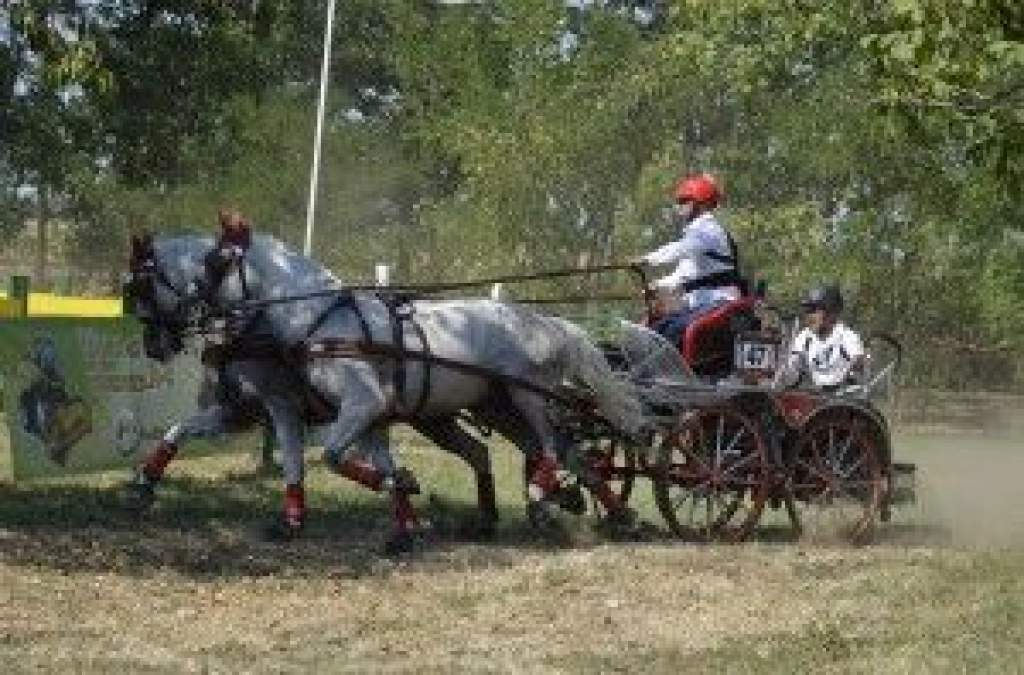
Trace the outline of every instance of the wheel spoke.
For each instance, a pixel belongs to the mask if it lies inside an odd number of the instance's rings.
[[[736,470],[750,463],[755,459],[755,455],[746,455],[741,459],[730,465],[729,469],[723,472],[723,477],[731,476]]]
[[[811,423],[803,432],[792,463],[794,494],[804,502],[801,530],[808,536],[862,541],[873,527],[881,499],[880,476],[870,432],[865,430],[872,420],[857,413],[844,411],[839,416],[833,415]]]
[[[765,443],[756,427],[738,410],[726,406],[705,409],[686,414],[679,425],[675,442],[659,451],[655,494],[659,509],[674,533],[686,538],[739,540],[755,526],[764,504],[762,485],[765,480]]]
[[[741,427],[736,435],[726,448],[723,454],[727,456],[731,453],[733,449],[738,442],[743,436],[746,432],[745,428]]]
[[[852,445],[853,437],[853,433],[851,432],[847,439],[844,447],[840,455],[836,461],[835,471],[840,471],[842,467]]]
[[[798,460],[797,464],[804,467],[810,472],[817,475],[821,479],[826,482],[830,479],[830,474],[824,473],[816,467],[812,466],[804,460]]]

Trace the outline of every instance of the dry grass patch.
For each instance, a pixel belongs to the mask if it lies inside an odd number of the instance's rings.
[[[574,548],[554,548],[537,542],[522,521],[518,457],[496,451],[503,524],[497,540],[484,546],[439,533],[416,557],[386,561],[377,553],[388,510],[378,498],[360,493],[314,465],[310,477],[313,517],[307,538],[286,547],[263,542],[256,526],[279,506],[277,481],[252,474],[247,458],[189,460],[174,469],[156,511],[140,522],[118,511],[115,474],[24,487],[0,487],[0,658],[10,670],[83,671],[232,672],[391,671],[446,672],[677,672],[681,669],[731,672],[1016,670],[1024,660],[1024,554],[1018,549],[957,549],[931,537],[932,524],[905,522],[876,546],[858,549],[759,543],[730,547],[677,544],[665,539],[645,544],[581,544]],[[422,504],[435,521],[456,521],[471,514],[472,487],[463,468],[432,451],[408,452],[426,487],[440,493],[442,506]]]

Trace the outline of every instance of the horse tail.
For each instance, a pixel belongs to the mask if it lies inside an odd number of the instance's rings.
[[[563,367],[567,377],[590,390],[600,413],[620,430],[634,437],[642,427],[643,415],[640,400],[633,386],[626,379],[616,375],[602,352],[582,329],[568,321],[560,320],[568,334]]]

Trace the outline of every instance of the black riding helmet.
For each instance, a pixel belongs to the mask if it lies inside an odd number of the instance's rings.
[[[812,288],[805,297],[801,304],[805,311],[814,311],[820,309],[830,312],[835,313],[842,311],[843,307],[843,300],[841,292],[837,285],[824,285]]]

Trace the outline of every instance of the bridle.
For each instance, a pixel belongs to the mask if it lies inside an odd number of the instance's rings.
[[[143,323],[181,335],[187,332],[201,333],[215,315],[214,308],[217,293],[233,271],[238,277],[243,293],[243,301],[250,297],[245,270],[245,248],[223,237],[203,258],[203,276],[183,288],[172,280],[161,265],[153,247],[152,237],[148,236],[133,239],[129,274],[123,288],[125,313],[138,316]],[[175,305],[168,311],[150,311],[142,315],[141,308],[158,308],[158,290],[162,285],[175,299]]]
[[[204,269],[204,279],[197,284],[197,294],[210,308],[214,306],[216,295],[227,279],[230,273],[234,271],[240,283],[242,294],[242,301],[247,302],[250,296],[245,269],[245,258],[247,246],[242,246],[223,238],[204,257],[203,261]]]
[[[171,280],[157,259],[151,237],[147,236],[143,238],[133,238],[128,277],[123,288],[123,296],[125,304],[125,313],[138,316],[143,322],[177,331],[183,331],[189,327],[196,300],[190,288],[181,288]],[[158,290],[161,286],[170,292],[175,299],[175,306],[168,312],[148,312],[145,316],[141,315],[140,308],[145,307],[154,308],[158,307],[157,296]]]

